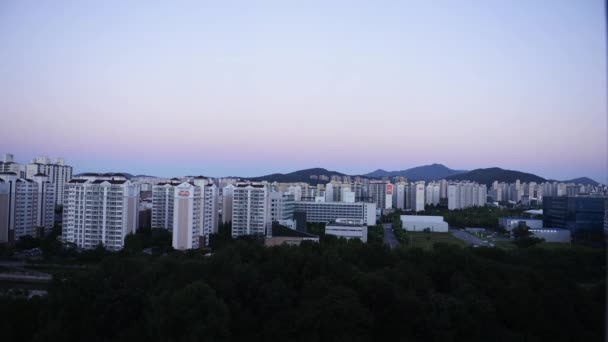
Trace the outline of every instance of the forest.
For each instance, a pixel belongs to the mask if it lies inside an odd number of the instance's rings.
[[[130,242],[131,247],[119,253],[99,251],[87,260],[86,267],[64,273],[56,273],[46,297],[0,297],[0,327],[5,341],[369,341],[602,341],[604,332],[605,274],[605,251],[582,248],[555,251],[536,248],[524,248],[511,251],[481,248],[474,249],[438,244],[430,251],[402,246],[392,250],[382,245],[381,239],[374,238],[367,244],[324,236],[320,243],[305,243],[300,246],[263,247],[255,238],[224,241],[211,253],[199,251],[144,254],[139,251],[150,240]]]

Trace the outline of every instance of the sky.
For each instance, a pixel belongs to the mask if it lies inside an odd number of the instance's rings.
[[[564,179],[586,176],[608,183],[608,149],[606,39],[605,9],[602,0],[358,1],[56,1],[1,0],[0,8],[0,153],[11,152],[23,163],[38,155],[61,156],[77,171],[116,171],[163,176],[198,174],[210,176],[254,176],[320,166],[355,175],[379,169],[398,170],[437,162],[457,170],[496,166],[534,173],[547,178]]]

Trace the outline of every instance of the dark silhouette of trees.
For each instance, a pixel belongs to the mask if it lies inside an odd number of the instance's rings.
[[[91,252],[99,261],[71,274],[54,278],[47,297],[27,300],[19,297],[0,296],[0,327],[6,340],[27,341],[248,341],[601,341],[603,337],[605,292],[605,251],[578,247],[565,250],[531,248],[508,251],[485,248],[462,248],[447,244],[437,244],[429,251],[401,246],[393,250],[379,243],[364,244],[357,240],[345,240],[326,235],[319,243],[304,242],[301,246],[282,246],[266,248],[256,238],[228,240],[209,257],[198,251],[149,256],[142,254]]]

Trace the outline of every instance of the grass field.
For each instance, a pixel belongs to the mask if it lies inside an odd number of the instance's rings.
[[[409,239],[409,243],[405,245],[411,247],[415,247],[427,250],[431,250],[433,248],[433,244],[438,243],[447,243],[457,245],[463,247],[467,247],[467,244],[463,241],[456,238],[450,233],[437,233],[415,232],[407,232],[407,236]]]

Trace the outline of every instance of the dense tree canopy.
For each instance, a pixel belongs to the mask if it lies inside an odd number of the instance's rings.
[[[363,244],[355,240],[347,242],[327,236],[318,244],[306,243],[299,247],[286,246],[265,248],[256,240],[239,240],[226,243],[211,256],[196,252],[151,256],[127,253],[106,254],[100,262],[70,276],[56,277],[46,298],[30,300],[2,298],[0,304],[2,315],[0,326],[4,334],[21,340],[56,341],[328,341],[601,341],[603,332],[605,292],[605,259],[602,251],[575,248],[568,250],[552,251],[535,248],[509,251],[481,248],[475,249],[438,245],[431,251],[401,247],[391,250],[380,244]]]

